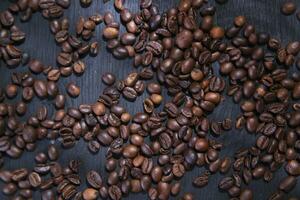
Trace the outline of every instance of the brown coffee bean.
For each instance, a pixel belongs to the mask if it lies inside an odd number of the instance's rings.
[[[41,185],[42,181],[42,180],[39,174],[35,172],[31,172],[33,173],[30,173],[28,177],[30,185],[33,187],[35,187],[35,188]]]
[[[283,3],[281,7],[281,10],[282,14],[286,15],[290,15],[294,13],[296,11],[297,7],[295,3],[291,1],[287,1]]]
[[[94,200],[98,198],[99,194],[100,193],[96,190],[92,188],[88,188],[84,190],[82,194],[82,196],[84,200]]]
[[[18,86],[14,84],[8,84],[6,87],[6,96],[9,98],[14,98],[17,94],[18,90]]]
[[[214,27],[210,30],[210,36],[214,39],[219,39],[223,38],[225,34],[225,30],[221,27],[216,26]]]
[[[120,200],[122,196],[122,193],[119,187],[114,185],[112,186],[110,186],[108,190],[108,194],[111,199],[114,200]]]
[[[291,175],[298,176],[300,173],[300,164],[299,162],[295,160],[291,160],[290,162],[289,160],[285,167],[285,170]]]
[[[242,190],[239,198],[242,200],[252,200],[253,198],[253,194],[252,190],[248,189],[243,189],[245,190]]]
[[[293,176],[288,176],[283,179],[281,181],[279,185],[279,189],[284,191],[287,192],[288,192],[294,188],[297,183],[297,179]]]
[[[68,85],[67,83],[66,90],[71,97],[78,97],[80,93],[80,88],[76,85],[73,83],[69,83]]]
[[[180,32],[176,37],[176,45],[180,48],[184,49],[187,48],[191,45],[193,38],[193,34],[188,30],[184,30]]]
[[[59,155],[58,149],[53,145],[49,145],[48,148],[48,156],[51,161],[54,161],[58,159]]]
[[[98,102],[92,105],[92,110],[95,115],[100,116],[105,114],[106,110],[105,105],[102,103]]]
[[[65,96],[63,95],[57,95],[55,99],[55,103],[54,103],[56,108],[58,108],[59,109],[64,107],[65,105]]]
[[[172,173],[173,173],[175,177],[182,177],[185,173],[185,169],[183,165],[181,164],[174,164],[172,168]]]
[[[45,82],[41,80],[35,80],[34,85],[33,84],[34,91],[38,97],[43,98],[45,98],[47,95],[47,87]]]
[[[95,171],[91,170],[93,171],[89,171],[86,176],[86,179],[89,185],[90,185],[94,188],[96,189],[100,189],[102,185],[102,179],[100,175]]]
[[[209,180],[209,172],[204,172],[203,174],[195,178],[194,177],[193,184],[197,187],[203,187],[207,185]]]
[[[28,65],[30,70],[35,73],[39,74],[39,73],[43,72],[44,68],[44,65],[38,60],[34,59],[30,61]]]
[[[123,150],[123,156],[127,158],[133,158],[137,155],[138,151],[138,148],[134,145],[128,145],[124,147]]]
[[[114,74],[110,73],[105,73],[102,77],[103,84],[104,83],[107,85],[113,85],[114,84],[116,79]]]
[[[13,195],[17,190],[17,186],[13,183],[7,183],[9,184],[5,184],[2,189],[3,194],[8,195]]]

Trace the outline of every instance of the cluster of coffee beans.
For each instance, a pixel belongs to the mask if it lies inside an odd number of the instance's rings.
[[[231,199],[251,200],[255,198],[254,192],[247,187],[252,181],[261,179],[267,182],[272,180],[275,172],[283,167],[288,175],[282,179],[274,192],[268,199],[279,200],[296,186],[297,178],[300,174],[300,102],[300,73],[289,71],[295,65],[300,69],[300,61],[297,57],[300,51],[300,42],[296,41],[289,43],[285,46],[278,40],[267,33],[257,32],[254,25],[250,24],[244,16],[235,17],[233,24],[226,29],[216,25],[214,19],[216,7],[208,5],[208,0],[180,0],[178,6],[161,13],[151,0],[140,0],[140,11],[136,13],[130,11],[123,0],[115,0],[114,5],[126,32],[121,32],[121,25],[110,10],[103,14],[94,14],[87,18],[79,17],[75,25],[75,33],[71,34],[69,20],[63,17],[63,11],[70,6],[71,0],[20,0],[11,4],[7,10],[0,13],[1,30],[0,35],[0,57],[10,68],[22,64],[30,69],[26,72],[12,74],[10,83],[4,89],[0,89],[0,164],[4,165],[4,157],[17,158],[21,156],[23,151],[33,151],[39,141],[48,139],[59,142],[64,149],[74,147],[79,139],[83,138],[90,152],[96,155],[102,147],[107,149],[105,165],[107,180],[98,172],[94,170],[88,171],[86,175],[87,188],[81,191],[77,188],[82,184],[79,173],[81,161],[70,160],[68,166],[63,166],[58,162],[59,150],[55,145],[49,145],[47,153],[41,152],[36,155],[35,160],[36,164],[32,169],[0,170],[0,178],[5,184],[1,191],[15,200],[31,199],[35,191],[40,191],[42,200],[63,199],[93,200],[97,198],[119,200],[131,193],[146,193],[151,200],[159,199],[164,200],[181,194],[181,180],[187,172],[197,167],[206,169],[191,181],[195,187],[202,188],[208,184],[211,176],[217,173],[227,174],[218,184],[219,190],[227,193]],[[102,73],[102,81],[107,85],[95,103],[65,108],[66,97],[58,88],[57,83],[61,76],[80,75],[87,69],[82,59],[85,55],[96,56],[99,50],[98,41],[89,42],[94,36],[96,26],[105,23],[102,34],[107,43],[107,48],[116,59],[132,58],[134,70],[122,79],[117,79],[113,73]],[[56,43],[61,51],[56,58],[57,67],[46,66],[15,46],[25,40],[25,34],[14,25],[15,17],[19,12],[22,21],[28,21],[32,13],[39,11],[48,22]],[[225,146],[216,138],[233,127],[240,129],[244,128],[251,134],[256,134],[256,142],[251,146],[240,149],[232,156],[220,156],[220,150]],[[224,99],[224,95],[232,96],[234,102],[240,105],[241,113],[234,122],[228,118],[218,121],[207,118]],[[51,117],[47,106],[40,106],[35,113],[25,120],[20,119],[26,114],[27,105],[35,97],[52,101],[56,112]],[[149,95],[143,101],[143,112],[132,114],[119,104],[121,100],[134,101],[145,92]],[[79,97],[81,89],[73,82],[66,84],[66,93],[71,97]],[[185,200],[200,199],[187,192],[180,199]],[[22,93],[22,101],[12,104],[9,100],[16,97],[18,93]],[[80,0],[82,6],[87,7],[93,0]],[[290,12],[290,6],[284,5],[281,10],[286,13]],[[36,74],[44,74],[46,79],[36,78]],[[168,94],[168,98],[164,99],[163,91]]]

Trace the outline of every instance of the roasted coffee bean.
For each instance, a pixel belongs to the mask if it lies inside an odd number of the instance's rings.
[[[231,177],[224,177],[219,183],[219,187],[220,189],[225,191],[229,190],[233,185],[234,187],[235,182],[234,184],[234,179]]]
[[[253,198],[253,194],[252,190],[248,189],[243,189],[245,190],[242,190],[239,198],[242,200],[252,200]]]
[[[209,172],[204,172],[203,174],[195,178],[194,177],[193,184],[197,187],[203,187],[207,185],[209,180]]]
[[[188,30],[184,30],[180,32],[176,37],[176,45],[180,48],[184,49],[189,47],[191,45],[193,38],[193,33]]]
[[[119,30],[117,28],[111,27],[106,27],[103,31],[103,35],[105,39],[114,39],[114,38],[118,37],[119,33]]]
[[[78,97],[80,93],[80,88],[76,85],[73,83],[69,83],[66,87],[66,89],[68,93],[71,97]]]
[[[57,149],[54,145],[49,145],[48,150],[48,156],[51,161],[54,161],[58,159],[59,153]]]
[[[28,64],[28,65],[31,71],[38,74],[42,72],[43,72],[44,68],[44,65],[38,60],[35,59],[31,60]]]
[[[34,91],[38,97],[43,98],[45,98],[47,95],[47,87],[45,81],[39,80],[35,80],[34,82],[33,89],[34,87]]]
[[[13,195],[17,190],[17,186],[13,183],[7,183],[9,184],[5,184],[2,189],[3,194],[8,195]]]
[[[39,174],[35,172],[31,172],[33,173],[30,173],[28,177],[30,185],[33,187],[35,187],[35,188],[41,185],[42,180]]]
[[[282,179],[279,185],[279,189],[284,190],[282,191],[288,192],[294,188],[297,183],[297,179],[293,176],[287,176],[286,178]]]
[[[84,72],[86,68],[86,67],[85,63],[81,61],[78,61],[73,64],[73,69],[74,73],[79,75],[83,73],[84,73]]]
[[[282,14],[286,15],[290,15],[294,13],[296,11],[297,7],[295,3],[291,1],[287,1],[283,3],[281,7],[281,10]]]
[[[63,95],[57,95],[55,99],[55,103],[54,103],[56,108],[58,108],[59,109],[64,107],[65,105],[65,96]]]
[[[8,98],[12,98],[16,97],[18,90],[18,86],[14,84],[10,84],[6,86],[6,95]]]
[[[91,188],[87,188],[83,191],[82,195],[83,199],[90,200],[94,200],[98,198],[99,194],[99,192],[95,189]]]
[[[93,171],[89,171],[86,176],[86,179],[89,185],[90,185],[94,188],[96,189],[100,189],[102,185],[102,179],[100,175],[95,171],[91,170]]]
[[[107,85],[113,85],[114,84],[116,79],[114,74],[110,73],[105,73],[102,77],[103,84],[104,83]]]
[[[91,0],[80,0],[80,2],[83,7],[87,7],[91,5],[93,1]]]
[[[118,186],[112,185],[114,186],[110,186],[108,190],[108,194],[111,199],[114,200],[120,200],[122,196],[122,194],[120,188]]]
[[[9,27],[13,25],[14,23],[14,16],[7,10],[8,11],[4,11],[0,13],[0,21],[3,26],[5,26]]]
[[[89,140],[88,147],[90,151],[91,152],[95,154],[96,153],[100,150],[100,143],[98,141],[94,140],[90,141]]]
[[[136,99],[137,95],[137,93],[133,88],[129,87],[125,87],[122,92],[123,96],[127,99],[131,101],[134,101]]]

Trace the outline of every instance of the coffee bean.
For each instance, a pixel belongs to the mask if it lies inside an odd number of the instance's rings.
[[[11,13],[11,12],[8,11],[4,11],[0,13],[0,21],[3,26],[5,26],[9,27],[13,25],[14,23],[14,17]]]
[[[48,150],[48,156],[51,161],[54,161],[58,159],[59,153],[57,149],[54,145],[49,145]]]
[[[83,73],[84,73],[84,72],[86,68],[86,67],[85,63],[81,61],[78,61],[73,64],[73,69],[74,73],[78,74],[79,75]]]
[[[185,169],[183,165],[181,164],[174,164],[172,168],[172,173],[173,173],[175,177],[182,177],[185,173]]]
[[[92,3],[94,1],[90,0],[80,0],[81,5],[84,7],[89,7]]]
[[[281,7],[281,10],[282,14],[286,15],[290,15],[294,13],[295,12],[297,8],[296,4],[291,1],[287,1],[283,3]]]
[[[59,109],[64,107],[65,105],[65,96],[63,95],[57,95],[55,99],[55,103],[54,103],[56,108],[58,108]]]
[[[88,147],[90,151],[90,152],[95,154],[95,153],[99,152],[100,148],[100,143],[98,141],[94,140],[90,141],[89,140]]]
[[[112,185],[114,186],[110,186],[108,190],[108,194],[111,199],[114,200],[120,200],[122,196],[122,194],[120,188],[118,186]]]
[[[113,85],[114,84],[116,79],[115,77],[116,76],[111,73],[105,73],[102,77],[103,84],[104,83],[107,85]]]
[[[83,199],[88,200],[94,200],[98,198],[99,194],[100,193],[96,190],[92,188],[87,188],[83,191],[82,195]]]
[[[122,92],[122,93],[126,99],[131,100],[129,101],[134,101],[136,99],[137,95],[137,93],[133,88],[129,87],[125,87]]]
[[[18,89],[17,85],[13,84],[8,84],[6,87],[6,96],[9,98],[13,98],[17,95]]]
[[[33,87],[34,91],[38,97],[43,98],[45,98],[47,95],[47,87],[45,82],[41,80],[35,80],[34,83]]]
[[[279,189],[284,190],[282,191],[288,192],[294,188],[297,183],[297,179],[293,176],[288,176],[283,179],[281,181],[279,185]]]
[[[180,182],[177,182],[173,184],[171,188],[171,195],[176,196],[178,195],[181,189],[181,185]]]
[[[209,172],[204,172],[203,174],[195,178],[194,177],[193,184],[197,187],[203,187],[207,185],[209,180]]]
[[[31,60],[28,64],[28,65],[31,71],[38,74],[42,72],[43,72],[44,68],[44,65],[38,60],[35,59]]]
[[[80,88],[76,85],[73,83],[69,83],[66,87],[66,89],[68,93],[71,97],[78,97],[80,93]]]
[[[118,37],[119,33],[119,30],[116,28],[110,27],[106,27],[103,31],[103,35],[105,39],[113,39],[117,37]]]
[[[13,195],[17,190],[17,186],[13,183],[7,183],[9,184],[5,184],[2,189],[3,194],[8,195]]]
[[[223,38],[225,34],[225,30],[221,27],[215,26],[217,27],[213,27],[210,31],[210,36],[214,39],[219,39]]]
[[[36,188],[36,187],[40,186],[40,185],[42,181],[42,180],[39,174],[35,172],[31,172],[33,173],[30,173],[28,177],[29,181],[29,182],[31,186]]]
[[[246,189],[242,190],[239,198],[242,200],[252,200],[253,198],[253,192],[249,189]]]
[[[100,175],[95,171],[91,170],[93,171],[89,171],[86,176],[87,181],[89,185],[90,185],[94,188],[96,189],[100,189],[102,185],[102,179]]]
[[[193,37],[192,33],[188,30],[184,30],[180,32],[176,37],[176,45],[180,48],[184,49],[189,47],[191,45],[193,38]]]

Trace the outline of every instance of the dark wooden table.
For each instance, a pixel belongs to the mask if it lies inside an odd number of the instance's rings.
[[[288,41],[300,39],[300,23],[295,16],[286,17],[280,14],[280,6],[283,0],[230,0],[226,5],[217,5],[217,11],[216,18],[218,24],[226,27],[227,24],[231,24],[235,16],[240,15],[244,15],[248,18],[249,22],[255,24],[258,31],[267,31],[285,43]],[[95,102],[104,87],[100,77],[105,72],[111,72],[116,74],[118,78],[123,78],[130,72],[135,71],[131,64],[133,60],[126,60],[120,61],[113,58],[105,49],[105,44],[101,38],[100,31],[104,25],[97,26],[96,36],[92,39],[98,41],[101,45],[101,52],[96,58],[88,57],[85,60],[87,67],[86,72],[80,77],[73,76],[59,80],[60,90],[64,92],[64,84],[74,81],[81,87],[82,91],[79,97],[75,99],[67,98],[66,107],[77,106],[82,103],[90,103]],[[33,14],[33,16],[29,23],[17,23],[27,35],[25,43],[21,45],[21,48],[30,53],[31,56],[39,59],[46,64],[55,66],[55,60],[56,56],[59,52],[59,48],[55,45],[53,36],[49,31],[48,21],[41,17],[41,13]],[[75,147],[69,150],[61,151],[61,156],[59,162],[65,165],[72,159],[77,159],[83,162],[80,169],[80,174],[84,183],[84,176],[87,171],[93,169],[102,172],[102,175],[106,177],[104,168],[105,160],[104,155],[107,149],[103,148],[97,155],[93,155],[88,152],[86,143],[81,140]],[[202,200],[228,199],[227,195],[218,191],[217,185],[222,176],[218,174],[211,177],[208,186],[202,189],[198,189],[192,186],[191,181],[193,176],[200,174],[204,169],[196,167],[193,171],[188,173],[182,180],[182,191],[191,192],[195,195],[196,200]],[[217,139],[225,143],[225,148],[221,151],[221,155],[232,155],[238,149],[242,147],[249,147],[255,140],[255,135],[249,135],[246,131],[232,130]],[[88,8],[84,9],[79,5],[79,0],[72,0],[72,4],[65,14],[71,21],[71,28],[80,15],[87,17],[97,12],[102,13],[107,10],[113,10],[113,0],[109,3],[103,4],[102,0],[94,0],[93,4]],[[254,191],[254,197],[259,200],[266,199],[271,193],[275,191],[281,178],[285,176],[284,169],[276,173],[274,178],[269,184],[262,181],[253,181],[250,186]],[[36,152],[45,151],[50,141],[40,141],[35,152],[27,152],[22,155],[21,159],[15,160],[10,160],[6,159],[4,169],[10,169],[25,167],[31,169],[34,164],[34,156]],[[238,105],[235,105],[230,98],[228,98],[208,117],[218,120],[224,119],[226,117],[236,118],[240,112]],[[27,66],[21,66],[16,69],[7,69],[2,61],[0,64],[0,86],[4,87],[9,81],[10,74],[15,71],[27,71]],[[121,102],[132,114],[142,110],[142,105],[143,95],[136,102],[132,103],[125,101]],[[154,0],[155,4],[158,4],[161,11],[165,10],[176,4],[178,0]],[[36,99],[30,104],[29,113],[35,112],[39,105],[46,105],[51,107],[51,102],[46,100],[41,101]],[[292,196],[300,198],[300,184],[288,195],[284,196],[287,199]],[[137,0],[127,0],[127,7],[133,10],[138,10]],[[125,199],[136,199],[148,198],[145,194],[131,195]],[[7,0],[0,0],[0,10],[5,9],[10,2]],[[38,192],[36,192],[33,199],[40,199]],[[215,4],[214,0],[209,0],[210,4]],[[0,199],[6,199],[0,193]],[[84,188],[86,184],[83,184],[80,189]],[[296,1],[300,8],[300,1]]]

